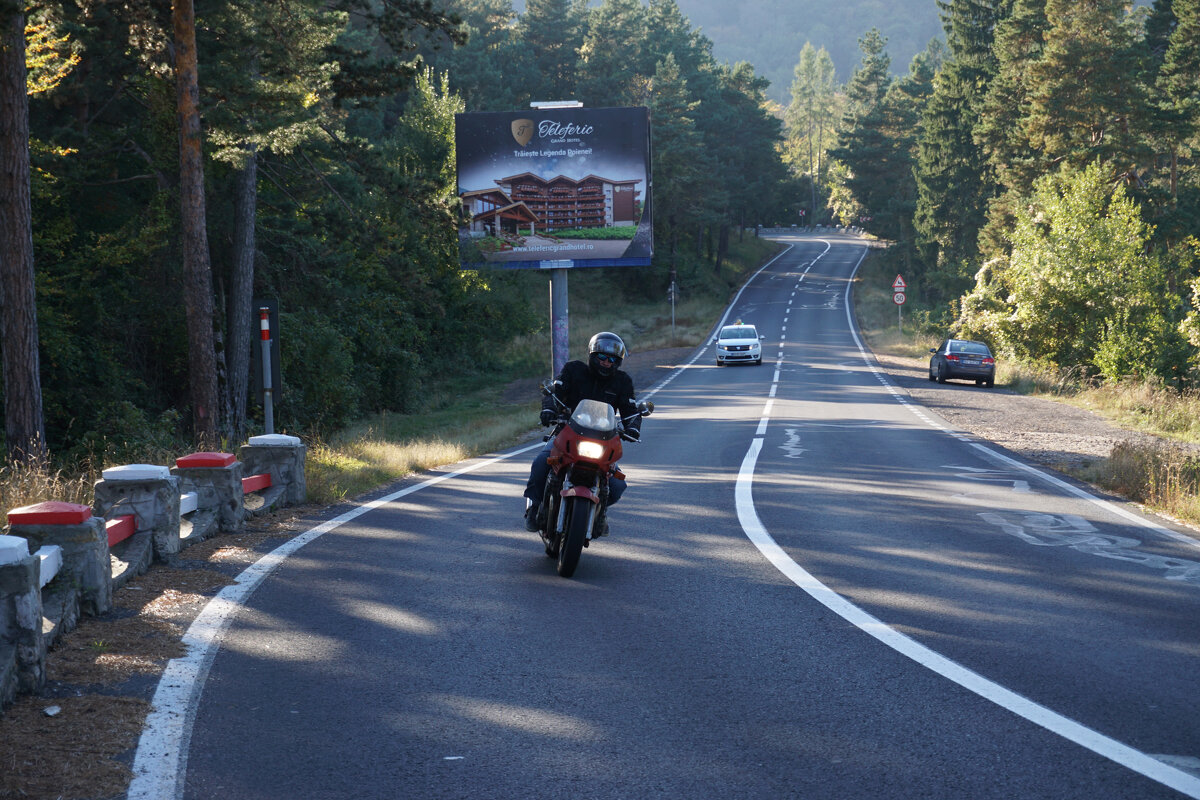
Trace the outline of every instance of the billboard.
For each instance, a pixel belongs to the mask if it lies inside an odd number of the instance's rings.
[[[648,108],[569,108],[533,109],[523,112],[477,112],[456,114],[457,185],[464,212],[459,229],[460,256],[463,268],[545,268],[649,265],[653,246],[650,204],[650,153]]]

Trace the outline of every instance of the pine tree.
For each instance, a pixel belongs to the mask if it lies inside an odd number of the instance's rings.
[[[434,38],[421,49],[424,60],[438,72],[449,75],[451,89],[461,96],[468,111],[503,111],[526,106],[530,99],[531,65],[521,57],[521,43],[517,35],[517,15],[511,0],[456,0],[447,7],[463,20],[463,29],[467,35],[466,43],[455,47],[448,38]]]
[[[875,213],[882,212],[882,204],[887,188],[879,183],[888,170],[886,166],[890,145],[887,140],[883,101],[891,81],[889,73],[890,59],[885,50],[886,40],[878,30],[873,28],[858,40],[863,56],[847,87],[847,105],[838,139],[838,146],[829,154],[847,168],[842,179],[853,204],[842,208],[840,213],[855,218],[841,220],[848,225],[862,220],[870,229]]]
[[[1098,159],[1116,174],[1132,175],[1140,164],[1147,164],[1149,155],[1135,137],[1135,122],[1146,113],[1145,89],[1137,79],[1133,32],[1127,20],[1125,0],[1046,0],[1046,16],[1050,26],[1043,51],[1029,71],[1029,107],[1020,124],[1034,150],[1039,152],[1045,170],[1065,162],[1080,167]]]
[[[715,102],[708,104],[709,112],[705,117],[706,147],[716,166],[715,181],[726,189],[719,195],[725,200],[717,221],[718,237],[714,269],[719,270],[728,249],[728,236],[731,226],[743,227],[747,218],[759,219],[770,210],[778,211],[780,188],[786,177],[777,151],[782,140],[781,121],[767,110],[766,90],[769,84],[766,79],[756,75],[752,66],[745,62],[719,68],[720,92]]]
[[[560,100],[573,99],[577,89],[579,53],[583,43],[587,16],[586,0],[527,0],[524,11],[520,16],[517,31],[522,46],[524,69],[530,80],[528,90],[532,100]]]
[[[639,0],[605,0],[589,13],[587,28],[580,51],[580,69],[577,81],[577,98],[587,106],[623,106],[644,104],[652,66],[645,63],[644,48],[647,31],[647,10]]]
[[[266,155],[287,154],[311,141],[339,133],[343,123],[333,108],[333,71],[323,57],[346,25],[345,14],[331,13],[322,4],[292,0],[256,0],[251,3],[229,2],[206,18],[206,24],[198,33],[200,49],[211,54],[213,67],[206,70],[207,139],[215,146],[214,159],[234,167],[233,189],[234,227],[228,272],[218,284],[229,287],[224,302],[226,314],[225,347],[218,347],[225,436],[240,442],[246,430],[252,342],[256,309],[252,309],[255,257],[258,160]]]
[[[818,50],[806,41],[794,70],[794,78],[791,88],[791,102],[785,113],[785,119],[789,128],[788,152],[797,153],[793,158],[793,165],[797,158],[803,158],[803,168],[809,179],[809,198],[807,217],[809,224],[815,224],[818,219],[818,186],[823,182],[826,150],[835,126],[836,97],[835,71],[832,59],[824,47]]]
[[[1015,211],[1043,171],[1041,153],[1030,140],[1022,121],[1022,110],[1029,107],[1033,68],[1042,55],[1049,26],[1045,13],[1046,0],[1015,0],[1011,11],[998,22],[995,37],[995,50],[997,57],[997,74],[988,87],[982,104],[980,120],[974,131],[975,141],[982,147],[997,182],[997,196],[990,204],[987,221],[979,234],[979,249],[985,259],[1007,252],[1009,245],[1009,232],[1015,224]]]
[[[685,227],[696,219],[697,205],[704,196],[705,177],[711,163],[705,150],[703,136],[697,129],[695,117],[699,103],[692,98],[672,54],[659,63],[651,84],[650,109],[654,185],[653,190],[655,237],[667,244],[667,256],[673,260]]]
[[[35,462],[45,459],[46,449],[40,377],[30,190],[29,115],[25,57],[25,17],[20,6],[1,5],[0,10],[0,299],[0,359],[2,363],[5,431],[8,461]]]
[[[935,78],[933,95],[924,109],[916,172],[918,196],[914,219],[922,256],[930,269],[951,279],[930,281],[928,286],[957,286],[958,280],[973,272],[968,265],[978,256],[977,236],[985,221],[988,200],[994,194],[994,180],[981,147],[975,141],[984,95],[997,69],[992,47],[998,11],[994,3],[977,0],[938,1],[951,58]]]
[[[896,241],[899,255],[910,274],[915,246],[915,233],[913,222],[918,196],[918,188],[915,176],[923,130],[922,111],[928,104],[933,91],[935,77],[942,65],[944,49],[939,39],[933,39],[925,51],[913,57],[908,74],[890,86],[883,103],[883,118],[890,147],[885,164],[887,175],[883,179],[885,191],[881,193],[881,218],[875,222],[874,229]]]
[[[1167,118],[1167,138],[1171,152],[1170,192],[1173,199],[1178,197],[1178,151],[1187,143],[1196,143],[1200,133],[1200,0],[1175,0],[1167,4],[1175,21],[1166,42],[1166,46],[1156,80],[1160,105]]]
[[[651,63],[642,65],[653,73],[657,64],[669,54],[673,55],[682,75],[689,76],[691,85],[705,78],[704,72],[710,72],[715,63],[712,53],[713,43],[698,30],[693,28],[689,20],[683,14],[675,0],[649,0],[645,38],[643,50],[647,59],[653,59]],[[691,90],[695,93],[696,87],[692,86]]]

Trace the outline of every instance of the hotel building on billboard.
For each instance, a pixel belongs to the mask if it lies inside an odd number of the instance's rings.
[[[463,192],[461,198],[471,217],[470,230],[475,236],[504,231],[515,233],[520,228],[530,228],[536,231],[552,233],[556,230],[570,229],[635,226],[640,216],[640,193],[636,188],[639,180],[613,180],[594,175],[575,180],[561,175],[549,180],[527,172],[495,180],[498,188]]]

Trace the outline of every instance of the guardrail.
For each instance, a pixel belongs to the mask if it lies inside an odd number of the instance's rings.
[[[154,560],[166,561],[191,544],[220,533],[240,533],[247,517],[305,501],[304,463],[307,450],[296,436],[269,435],[253,437],[235,454],[204,452],[179,457],[173,467],[142,464],[126,465],[105,469],[94,487],[92,505],[49,501],[8,511],[8,527],[0,537],[0,709],[12,702],[17,693],[36,693],[44,687],[46,655],[61,635],[75,627],[81,613],[99,616],[111,610],[112,592],[133,576],[144,572]]]

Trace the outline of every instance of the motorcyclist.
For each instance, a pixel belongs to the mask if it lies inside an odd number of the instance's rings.
[[[577,360],[566,363],[556,379],[554,394],[571,413],[581,400],[590,399],[607,403],[615,408],[619,417],[631,419],[625,424],[625,435],[635,440],[640,439],[640,421],[632,378],[619,368],[627,353],[623,340],[616,333],[601,331],[589,340],[587,363]],[[553,446],[552,438],[533,460],[524,495],[526,499],[525,524],[528,531],[538,531],[537,516],[549,470],[547,461]],[[543,398],[540,421],[543,426],[549,426],[560,414],[554,399],[548,395]],[[626,482],[614,476],[609,476],[609,506],[615,504],[626,489]],[[601,536],[608,530],[605,522]]]

